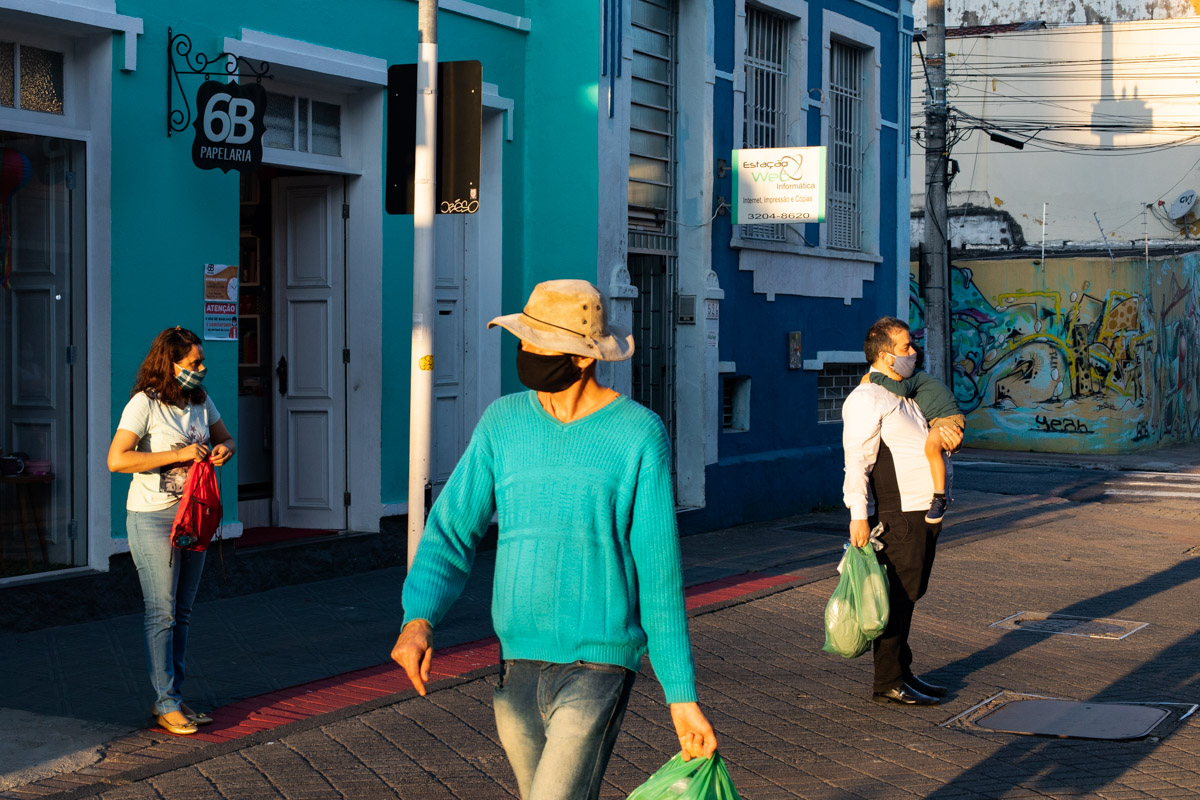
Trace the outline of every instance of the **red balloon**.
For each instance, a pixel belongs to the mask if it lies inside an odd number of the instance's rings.
[[[32,164],[26,156],[13,148],[0,148],[0,205],[6,204],[17,191],[29,182],[32,177]]]

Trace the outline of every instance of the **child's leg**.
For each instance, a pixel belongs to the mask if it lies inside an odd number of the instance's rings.
[[[931,429],[927,437],[924,450],[930,467],[935,494],[945,494],[946,486],[946,468],[943,456],[943,447],[939,429],[935,427]]]

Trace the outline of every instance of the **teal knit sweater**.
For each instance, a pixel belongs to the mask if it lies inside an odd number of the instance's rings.
[[[491,614],[504,659],[527,659],[564,663],[580,660],[620,665],[636,671],[647,648],[668,703],[695,701],[694,674],[683,598],[679,548],[671,484],[669,442],[657,415],[624,396],[580,419],[563,424],[543,409],[534,391],[502,397],[486,409],[463,456],[433,507],[403,592],[404,622],[424,618],[436,627],[461,592],[472,567],[476,547],[493,513],[498,512],[499,529]]]

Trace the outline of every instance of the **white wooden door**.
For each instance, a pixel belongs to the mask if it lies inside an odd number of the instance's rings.
[[[275,405],[275,499],[278,511],[277,524],[284,527],[343,529],[346,524],[345,494],[346,480],[345,366],[342,355],[345,344],[345,269],[344,258],[343,179],[335,175],[278,178],[273,184],[275,294],[274,321],[277,401]]]
[[[436,249],[436,306],[433,429],[431,479],[436,494],[445,483],[465,448],[469,436],[465,414],[467,404],[465,375],[468,356],[468,343],[465,323],[468,313],[466,295],[468,250],[471,232],[471,215],[443,214],[435,217]]]

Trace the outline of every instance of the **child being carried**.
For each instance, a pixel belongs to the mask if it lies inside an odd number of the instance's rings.
[[[919,371],[908,378],[897,381],[878,371],[873,371],[863,378],[884,387],[894,394],[914,400],[929,424],[930,429],[925,446],[925,454],[930,466],[934,487],[934,498],[924,521],[934,524],[942,521],[949,501],[946,491],[947,472],[942,453],[946,448],[939,429],[945,427],[956,427],[961,435],[965,427],[965,417],[957,404],[952,392],[944,383],[925,372]]]

